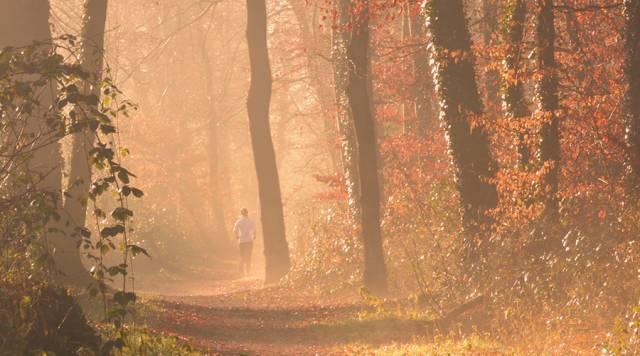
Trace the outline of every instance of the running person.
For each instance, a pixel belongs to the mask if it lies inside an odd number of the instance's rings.
[[[248,210],[244,207],[241,211],[241,215],[234,225],[233,232],[237,239],[240,253],[241,270],[244,276],[250,272],[252,251],[256,233],[256,228],[255,224],[248,216]]]

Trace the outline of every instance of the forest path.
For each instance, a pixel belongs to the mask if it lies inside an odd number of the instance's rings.
[[[211,354],[254,355],[298,355],[358,353],[371,347],[400,342],[409,342],[417,337],[425,337],[433,327],[433,322],[387,318],[358,318],[371,309],[362,304],[358,295],[330,296],[277,287],[263,288],[260,279],[248,278],[229,281],[214,282],[204,288],[201,284],[192,290],[182,290],[187,296],[155,296],[149,303],[154,310],[145,321],[152,330],[179,337],[200,349],[206,350]]]

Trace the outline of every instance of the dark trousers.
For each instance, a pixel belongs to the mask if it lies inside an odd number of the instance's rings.
[[[241,263],[241,268],[243,272],[248,273],[250,269],[251,265],[251,261],[253,246],[253,242],[242,242],[244,243],[239,243],[239,247]],[[246,269],[245,271],[245,267],[246,265]]]

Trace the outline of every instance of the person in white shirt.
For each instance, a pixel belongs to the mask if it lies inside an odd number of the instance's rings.
[[[240,254],[241,266],[241,271],[245,276],[249,273],[251,266],[251,260],[253,245],[253,241],[255,240],[256,230],[255,224],[248,216],[248,210],[244,207],[241,211],[241,215],[234,225],[233,232],[238,242]]]

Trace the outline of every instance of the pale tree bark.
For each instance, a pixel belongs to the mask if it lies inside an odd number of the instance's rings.
[[[524,76],[522,67],[524,53],[523,44],[523,40],[527,8],[524,0],[510,0],[505,7],[504,22],[504,42],[506,45],[506,52],[502,77],[503,93],[503,108],[507,116],[511,120],[521,120],[530,117],[531,114],[525,99],[524,82]],[[525,141],[525,134],[524,127],[521,127],[520,132],[517,133],[517,140],[518,162],[520,167],[525,167],[529,164],[530,158],[530,153],[527,145]]]
[[[69,237],[78,235],[77,228],[84,228],[86,224],[87,200],[92,178],[92,171],[89,159],[89,152],[94,145],[95,135],[91,130],[85,128],[73,134],[72,138],[70,160],[69,183],[64,204],[65,215],[68,219],[66,231]],[[90,74],[90,79],[83,84],[82,90],[84,95],[92,95],[99,99],[101,95],[100,82],[102,78],[104,51],[104,38],[107,10],[107,0],[85,0],[84,7],[83,25],[81,34],[82,48],[80,60],[84,71]],[[73,275],[73,279],[80,283],[86,282],[88,275],[81,262],[79,251],[76,252],[73,258],[77,260],[74,264],[78,272]],[[84,111],[89,113],[89,107]]]
[[[348,78],[349,62],[347,56],[347,51],[351,38],[347,28],[350,22],[350,0],[335,0],[334,5],[337,17],[332,34],[332,57],[334,68],[334,87],[336,107],[336,119],[338,128],[341,150],[342,173],[344,177],[348,198],[349,214],[352,221],[359,222],[361,213],[360,194],[360,178],[358,164],[357,142],[351,109],[348,101],[346,89]]]
[[[368,0],[364,0],[360,12],[352,17],[351,30],[351,37],[347,47],[347,59],[348,57],[346,92],[349,105],[351,110],[357,140],[359,180],[360,184],[360,201],[361,211],[360,215],[361,235],[364,251],[364,270],[363,281],[365,286],[373,293],[384,293],[386,289],[386,270],[382,242],[380,210],[380,187],[378,167],[378,150],[375,119],[373,109],[369,49],[369,7]]]
[[[493,221],[487,213],[497,205],[497,193],[495,184],[490,180],[494,175],[489,139],[482,122],[472,123],[473,119],[483,114],[483,107],[475,76],[475,63],[467,20],[464,12],[462,0],[433,0],[426,3],[425,12],[431,37],[435,80],[441,107],[441,118],[445,131],[457,189],[459,193],[466,247],[470,258],[476,258],[478,250],[477,240],[486,237],[486,230]]]
[[[627,148],[626,162],[627,178],[627,190],[632,194],[637,196],[640,183],[640,0],[624,0],[624,52],[625,56],[624,67],[625,90],[624,105],[625,141]]]
[[[554,4],[553,0],[537,0],[536,47],[536,64],[537,68],[536,98],[538,106],[537,114],[541,121],[540,138],[537,154],[537,158],[540,164],[544,164],[548,166],[542,181],[545,210],[544,215],[546,220],[552,223],[558,220],[558,200],[557,196],[559,175],[560,149],[559,124],[557,114],[559,106],[558,93],[557,65],[555,58],[555,43]]]
[[[200,53],[203,64],[203,73],[207,98],[208,133],[207,138],[209,169],[208,175],[210,198],[213,242],[219,246],[225,244],[229,241],[229,237],[226,226],[224,200],[222,197],[221,182],[221,162],[222,158],[220,154],[221,138],[220,132],[222,109],[221,111],[222,94],[222,90],[216,87],[216,83],[222,85],[222,76],[220,71],[214,72],[213,68],[217,69],[221,68],[223,53],[225,50],[222,45],[223,41],[221,39],[217,49],[217,58],[213,59],[209,56],[209,51],[207,47],[208,38],[204,32],[207,29],[201,29],[199,41],[199,45]],[[211,32],[215,35],[221,36],[223,19],[216,18],[213,20],[216,24]]]
[[[338,135],[333,113],[335,109],[332,90],[329,83],[324,79],[331,70],[326,58],[323,58],[323,54],[330,52],[328,41],[326,41],[317,34],[318,24],[309,20],[309,18],[306,4],[304,0],[289,0],[300,29],[301,36],[304,45],[310,84],[314,90],[323,114],[323,124],[325,140],[331,161],[331,167],[334,173],[339,171],[340,154],[338,144]]]
[[[64,215],[62,209],[62,169],[63,161],[58,140],[51,134],[57,129],[46,122],[53,118],[55,111],[49,108],[57,94],[56,84],[52,82],[38,94],[39,107],[27,119],[22,137],[40,137],[34,140],[34,147],[50,142],[50,144],[35,150],[26,163],[26,168],[32,175],[34,184],[40,190],[46,192],[50,195],[52,205],[60,216]],[[0,48],[7,46],[15,47],[29,45],[35,41],[52,42],[52,37],[49,22],[50,8],[49,1],[43,0],[0,0]],[[46,228],[56,231],[46,233],[57,268],[66,279],[75,275],[81,266],[77,257],[77,249],[75,241],[61,233],[63,227],[60,221],[53,219]],[[18,136],[6,138],[17,143],[22,141]]]
[[[267,17],[265,0],[247,0],[247,39],[249,52],[251,72],[251,82],[247,102],[250,130],[259,190],[262,229],[264,242],[265,270],[265,284],[276,283],[287,274],[290,268],[290,261],[288,244],[286,239],[280,185],[269,120],[269,111],[272,88],[272,80],[267,43]]]
[[[437,121],[436,112],[432,98],[435,90],[429,62],[427,44],[425,43],[427,39],[426,35],[425,18],[421,9],[415,9],[415,3],[420,1],[410,1],[409,6],[410,39],[415,46],[412,57],[415,82],[414,87],[415,124],[413,128],[418,135],[424,136],[434,127]]]
[[[482,0],[483,18],[483,39],[484,45],[487,51],[490,51],[494,43],[495,37],[498,31],[498,9],[497,0]],[[500,106],[499,90],[500,84],[500,78],[499,73],[496,69],[489,67],[484,74],[484,83],[486,94],[485,106],[489,109],[488,112],[494,117],[498,114]]]

